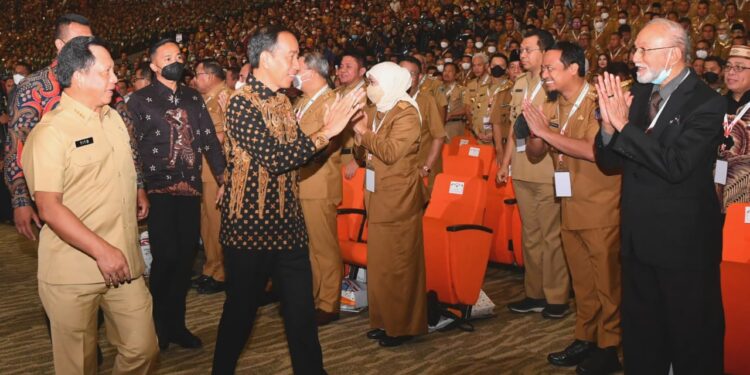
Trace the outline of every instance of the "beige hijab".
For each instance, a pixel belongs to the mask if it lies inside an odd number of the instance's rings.
[[[418,111],[421,125],[421,115],[416,100],[410,96],[407,92],[411,86],[411,76],[408,70],[392,62],[382,62],[372,67],[365,75],[369,78],[375,78],[379,87],[383,90],[383,95],[377,103],[374,103],[379,112],[386,112],[393,108],[399,101],[405,101],[412,105]]]

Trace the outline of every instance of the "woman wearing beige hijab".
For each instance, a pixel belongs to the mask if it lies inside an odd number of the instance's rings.
[[[366,75],[368,81],[367,96],[375,106],[367,108],[363,117],[354,127],[358,155],[366,161],[366,192],[365,199],[368,221],[368,296],[370,323],[373,330],[367,333],[368,338],[379,340],[379,344],[386,347],[397,346],[413,337],[427,332],[425,271],[422,232],[422,220],[425,190],[419,174],[418,155],[420,131],[420,115],[415,102],[407,93],[411,83],[411,77],[408,71],[391,62],[376,64]]]

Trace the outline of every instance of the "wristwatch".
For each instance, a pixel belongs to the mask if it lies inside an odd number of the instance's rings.
[[[424,171],[429,174],[430,172],[431,174],[431,169],[427,166],[426,165],[422,167],[423,171]]]

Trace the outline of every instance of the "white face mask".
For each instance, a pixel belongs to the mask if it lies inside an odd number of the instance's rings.
[[[13,75],[13,80],[16,85],[19,85],[22,80],[26,77],[17,73]]]
[[[602,22],[595,22],[595,29],[598,33],[599,32],[603,31],[604,27],[604,23]]]
[[[437,68],[438,72],[441,72],[441,74],[444,70],[444,65],[440,64],[436,66],[438,67]]]
[[[495,46],[489,46],[487,49],[490,54],[491,52],[491,54],[496,52],[497,50]]]
[[[708,52],[706,50],[702,49],[696,51],[696,57],[703,59],[704,59],[708,56]]]
[[[443,60],[447,63],[452,63],[453,61],[453,59],[451,58],[446,58]]]
[[[609,15],[609,13],[605,12],[601,14],[601,18],[604,20],[608,19]]]
[[[465,70],[469,70],[471,66],[471,64],[467,62],[465,62],[461,64],[462,69]]]
[[[447,48],[449,44],[447,43],[449,42],[441,42],[440,44],[441,48],[445,49],[446,48]]]
[[[481,49],[483,46],[483,42],[479,41],[475,43],[475,46],[477,49]]]
[[[619,18],[621,19],[618,19],[618,23],[621,25],[625,25],[627,21],[627,20],[623,18]]]
[[[719,40],[724,41],[728,40],[729,39],[729,35],[727,34],[718,34],[718,36]]]
[[[235,84],[235,90],[239,90],[246,85],[246,83],[241,81],[237,81]]]

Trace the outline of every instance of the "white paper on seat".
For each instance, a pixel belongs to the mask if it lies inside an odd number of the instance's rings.
[[[449,189],[449,193],[452,194],[459,195],[463,195],[464,191],[464,182],[456,181],[451,181]]]
[[[476,147],[470,147],[469,150],[468,155],[472,157],[478,157],[480,153],[480,148]]]
[[[470,142],[466,139],[460,139],[459,142],[459,146],[467,145]]]
[[[749,207],[745,207],[745,212],[744,223],[746,224],[750,224],[750,205]]]

